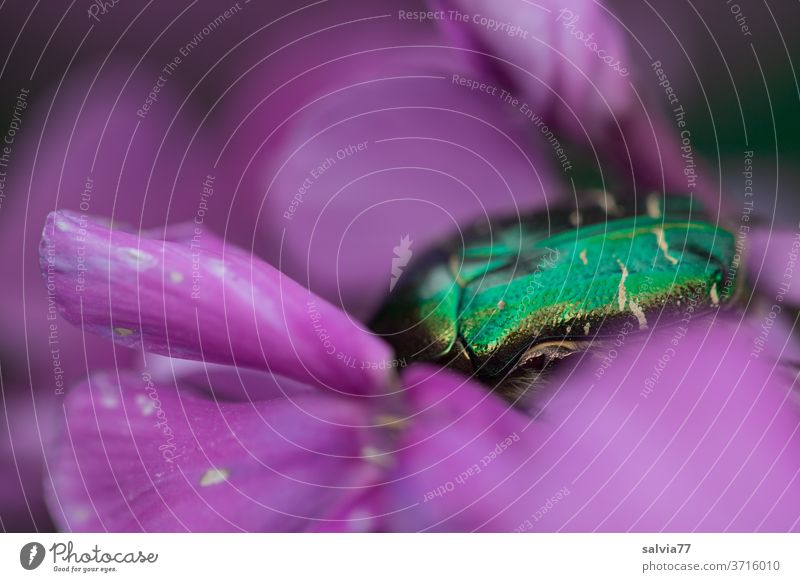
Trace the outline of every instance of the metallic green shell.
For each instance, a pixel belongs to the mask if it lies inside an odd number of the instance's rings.
[[[372,327],[393,345],[400,357],[413,361],[433,361],[454,367],[494,385],[500,382],[510,371],[541,350],[533,346],[576,345],[606,334],[630,320],[642,330],[658,317],[681,311],[682,302],[693,301],[696,311],[714,308],[731,300],[736,282],[726,279],[735,253],[735,236],[728,231],[702,219],[702,211],[687,198],[650,196],[644,208],[625,207],[604,194],[594,203],[578,209],[557,209],[520,218],[505,218],[476,225],[430,251],[412,266],[374,320]]]

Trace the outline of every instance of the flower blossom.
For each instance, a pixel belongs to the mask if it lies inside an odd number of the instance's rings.
[[[575,201],[549,135],[487,88],[506,89],[573,152],[590,152],[602,171],[615,172],[630,195],[686,189],[686,178],[677,135],[662,117],[645,108],[630,82],[598,57],[600,48],[624,64],[633,63],[619,28],[597,2],[541,3],[438,0],[431,7],[476,14],[529,31],[529,42],[490,30],[480,21],[440,22],[450,44],[442,44],[434,29],[413,38],[412,46],[381,46],[338,56],[277,86],[264,74],[242,81],[223,108],[221,127],[234,129],[219,172],[243,176],[222,194],[257,215],[258,230],[248,242],[233,220],[224,222],[225,240],[190,222],[152,230],[129,228],[59,210],[45,220],[40,265],[54,276],[55,301],[62,316],[83,330],[137,351],[133,363],[93,372],[68,392],[56,447],[49,451],[48,506],[60,529],[76,531],[797,531],[800,517],[799,415],[791,364],[799,353],[786,312],[799,305],[796,285],[786,287],[785,274],[797,238],[791,231],[753,231],[739,260],[743,309],[693,314],[680,327],[660,326],[629,336],[611,351],[591,350],[558,369],[529,409],[511,406],[472,379],[438,367],[397,361],[389,346],[362,324],[389,292],[393,247],[403,240],[420,251],[476,217],[546,210],[551,204]],[[724,199],[704,182],[695,191],[716,219],[724,220]],[[575,32],[592,33],[596,51]],[[469,91],[458,77],[485,89]],[[291,96],[313,96],[298,107]]]
[[[50,505],[61,527],[72,530],[149,531],[422,531],[630,531],[789,531],[798,526],[798,414],[788,373],[767,358],[748,357],[753,345],[743,323],[727,318],[697,318],[679,337],[668,328],[618,350],[626,366],[603,367],[601,359],[589,355],[540,395],[532,415],[511,406],[468,378],[430,366],[414,365],[397,373],[387,346],[337,310],[269,265],[207,235],[199,256],[199,297],[192,283],[192,246],[178,226],[163,241],[92,223],[83,231],[70,213],[53,213],[45,227],[43,244],[58,247],[58,304],[63,316],[122,345],[201,362],[183,369],[172,360],[146,360],[138,371],[98,372],[73,389],[67,398],[65,431],[52,457],[54,476]],[[77,294],[70,283],[78,244],[84,244],[90,265],[86,290]],[[666,366],[652,383],[653,364],[670,351],[682,365]]]

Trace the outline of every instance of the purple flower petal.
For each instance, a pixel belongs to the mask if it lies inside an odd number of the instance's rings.
[[[18,532],[45,531],[53,527],[44,502],[42,470],[44,449],[50,442],[53,411],[53,398],[49,393],[27,394],[10,386],[6,377],[6,362],[2,363],[4,376],[0,399],[0,450],[0,528],[4,532]]]
[[[530,418],[479,385],[459,375],[427,366],[414,366],[403,377],[413,414],[407,421],[409,426],[404,432],[396,455],[398,460],[391,485],[387,486],[384,500],[390,529],[397,531],[437,530],[444,531],[470,531],[476,529],[512,529],[520,519],[513,513],[497,519],[517,495],[524,494],[537,472],[535,463],[526,461],[538,445],[533,430],[527,430]]]
[[[471,61],[498,78],[512,83],[517,96],[543,117],[561,139],[592,146],[603,163],[610,162],[619,176],[627,181],[630,176],[645,194],[650,190],[687,191],[688,184],[676,129],[664,117],[659,103],[641,105],[638,93],[647,96],[651,91],[636,86],[635,60],[627,45],[636,46],[602,3],[589,0],[526,2],[515,0],[430,0],[436,9],[456,10],[468,16],[465,22],[445,19],[441,22],[457,46],[467,50]],[[718,197],[699,177],[695,193],[701,197],[711,213],[716,213]]]
[[[408,392],[419,412],[402,438],[405,445],[396,474],[397,484],[391,491],[391,508],[408,508],[391,516],[393,529],[525,531],[795,531],[800,530],[800,412],[789,374],[771,359],[752,355],[757,329],[720,321],[709,327],[707,319],[692,322],[687,332],[680,324],[665,328],[648,339],[629,337],[623,344],[589,356],[539,395],[537,412],[530,426],[522,415],[453,375],[427,369],[428,379],[416,367],[404,377],[407,385],[419,384]]]
[[[15,137],[13,171],[8,171],[5,193],[15,193],[0,201],[0,245],[7,254],[0,294],[0,303],[9,307],[0,311],[0,327],[10,339],[8,356],[20,371],[20,385],[51,394],[86,376],[87,366],[100,368],[126,364],[131,354],[118,350],[104,340],[59,323],[37,265],[41,228],[50,212],[58,208],[108,216],[112,221],[133,224],[162,225],[173,218],[192,219],[197,211],[200,186],[208,171],[206,146],[198,139],[189,147],[191,115],[186,111],[174,118],[179,101],[163,93],[158,104],[143,123],[135,114],[153,82],[150,70],[130,77],[113,66],[99,71],[75,70],[55,92],[28,96],[29,105],[24,112],[26,129]],[[53,373],[53,359],[59,360],[61,372]],[[213,203],[209,215],[218,214]],[[38,10],[36,16],[47,17]]]
[[[550,488],[561,482],[572,491],[566,503],[540,517],[535,529],[626,531],[788,531],[800,528],[800,473],[798,469],[800,416],[787,371],[769,359],[753,355],[756,328],[722,320],[699,319],[691,322],[687,332],[683,323],[664,328],[644,345],[632,340],[615,355],[610,350],[583,363],[572,378],[566,379],[540,417],[550,426],[543,436],[553,435],[539,461],[549,474]]]
[[[239,402],[248,402],[263,401],[292,396],[317,390],[313,387],[284,377],[279,377],[267,372],[246,368],[239,368],[200,361],[171,358],[150,353],[146,355],[146,366],[153,378],[154,382],[171,384],[177,382],[203,392],[216,399]]]
[[[368,407],[353,400],[315,393],[257,403],[218,403],[191,390],[153,382],[149,374],[133,375],[96,374],[70,392],[65,408],[66,429],[52,452],[54,487],[48,504],[62,529],[69,531],[236,531],[293,531],[325,527],[325,519],[338,519],[342,508],[349,506],[375,478],[381,467],[364,458],[374,434],[362,427],[369,422]]]
[[[160,224],[173,215],[192,217],[198,208],[197,189],[209,166],[202,162],[204,147],[188,147],[187,114],[173,119],[177,103],[165,94],[146,123],[138,124],[135,113],[152,84],[151,72],[133,76],[126,88],[122,89],[128,75],[115,66],[92,72],[77,67],[55,91],[29,82],[29,71],[22,86],[32,89],[20,103],[25,130],[16,132],[9,169],[4,167],[0,192],[0,246],[4,253],[3,281],[0,285],[0,365],[10,428],[2,456],[3,483],[0,487],[0,528],[29,531],[53,528],[44,513],[42,447],[38,431],[50,424],[50,409],[58,409],[66,387],[87,375],[87,369],[126,366],[135,356],[133,351],[116,349],[112,343],[59,321],[52,296],[37,267],[40,228],[51,211],[58,207],[105,214],[130,223]],[[57,11],[37,11],[25,32],[35,34],[34,20],[53,14],[57,17],[46,34],[50,36],[61,14]],[[26,492],[23,498],[13,464],[18,463]],[[40,73],[49,69],[45,58],[36,77],[43,81],[51,75]],[[48,54],[56,54],[60,35],[55,35]],[[176,184],[175,192],[191,194],[171,197],[166,186]],[[71,11],[73,15],[85,20],[85,11]],[[61,25],[61,31],[69,29],[69,17]],[[1,10],[6,24],[7,5]]]
[[[799,231],[781,230],[769,231],[765,229],[757,229],[750,232],[747,238],[746,264],[751,280],[751,284],[771,302],[785,303],[795,307],[800,307],[800,284],[793,281],[800,254],[800,235]]]
[[[266,264],[239,251],[218,254],[198,246],[154,240],[114,230],[71,213],[52,213],[45,227],[41,247],[41,270],[54,276],[55,298],[60,311],[67,319],[89,331],[113,338],[117,343],[171,356],[259,368],[303,382],[311,382],[349,393],[377,393],[389,385],[389,348],[328,304]]]
[[[392,283],[395,249],[407,235],[411,253],[419,253],[471,221],[500,214],[522,213],[545,205],[545,198],[553,201],[566,192],[567,186],[555,187],[553,151],[533,148],[520,128],[522,122],[496,97],[473,91],[453,80],[470,78],[446,49],[414,48],[402,55],[377,53],[362,69],[342,71],[341,81],[286,119],[285,127],[267,143],[251,169],[253,187],[267,194],[258,210],[272,254],[269,259],[289,275],[356,317],[369,317],[388,293]],[[254,137],[266,123],[253,123],[250,132]]]

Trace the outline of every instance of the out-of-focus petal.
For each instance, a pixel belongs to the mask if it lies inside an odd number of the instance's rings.
[[[378,393],[389,384],[390,350],[383,342],[364,331],[335,308],[268,265],[239,251],[220,254],[190,245],[154,240],[115,230],[72,213],[52,213],[45,227],[41,247],[41,267],[47,283],[54,287],[55,300],[63,316],[87,330],[112,338],[120,344],[175,357],[260,368],[301,381],[314,383],[349,393]]]
[[[138,71],[123,88],[129,74],[111,66],[95,76],[77,63],[63,82],[47,72],[47,57],[55,53],[56,34],[33,82],[28,69],[20,86],[4,77],[5,85],[31,88],[26,97],[15,102],[24,129],[16,132],[0,180],[0,246],[3,250],[3,274],[0,286],[0,367],[11,432],[6,439],[0,490],[0,518],[5,529],[29,531],[53,528],[48,518],[43,516],[41,442],[38,430],[50,423],[47,411],[60,408],[65,388],[87,374],[87,369],[129,365],[135,354],[58,320],[54,302],[42,282],[37,262],[42,223],[55,208],[101,213],[132,224],[161,224],[175,216],[190,218],[197,212],[200,185],[208,172],[208,165],[202,162],[204,146],[189,147],[192,112],[185,110],[175,118],[178,103],[165,93],[145,123],[134,114],[153,83],[152,71]],[[19,39],[25,43],[38,16],[60,15],[56,10],[38,10]],[[21,496],[13,456],[19,464],[27,500]],[[42,45],[26,53],[35,59],[42,56]],[[43,78],[54,83],[49,89],[36,85]],[[2,10],[3,23],[8,25],[6,5]],[[72,14],[85,19],[85,11],[73,10]],[[31,520],[27,505],[34,511],[35,525]],[[15,57],[27,51],[19,45]],[[174,183],[176,196],[168,196]]]
[[[477,90],[481,82],[471,76],[447,48],[408,47],[379,51],[344,61],[349,68],[335,85],[319,92],[315,99],[291,112],[274,134],[263,130],[267,123],[249,121],[248,134],[262,136],[262,151],[241,153],[238,158],[257,155],[245,180],[264,197],[258,210],[272,254],[269,259],[289,275],[361,319],[373,313],[390,289],[398,257],[395,249],[407,235],[414,255],[474,220],[489,215],[524,213],[554,201],[568,191],[568,185],[557,186],[553,175],[561,170],[550,145],[539,146],[519,129],[521,114],[502,102],[500,87],[487,85],[494,95]],[[266,102],[258,111],[272,114]],[[478,82],[474,90],[465,84]]]
[[[398,464],[383,495],[390,529],[401,531],[435,530],[446,531],[469,531],[477,529],[511,530],[519,520],[517,512],[502,513],[535,482],[538,466],[529,459],[539,445],[527,416],[483,387],[462,376],[427,366],[414,366],[403,377],[412,412],[396,453]]]
[[[539,417],[544,437],[553,437],[537,459],[547,476],[545,490],[567,486],[571,493],[566,500],[540,517],[534,529],[626,531],[789,531],[800,527],[800,481],[798,471],[800,414],[787,371],[772,361],[752,355],[757,331],[752,325],[693,318],[687,330],[682,322],[653,336],[643,345],[632,340],[615,354],[609,350],[586,362],[557,389]]]
[[[794,307],[800,307],[800,284],[795,279],[798,269],[800,254],[800,235],[799,231],[754,229],[747,236],[746,266],[751,283],[756,290],[772,301],[785,302]]]
[[[8,369],[13,365],[20,369],[21,387],[31,383],[34,390],[52,393],[86,376],[86,368],[128,364],[129,354],[113,350],[110,343],[59,323],[37,266],[41,227],[50,212],[58,208],[107,216],[115,222],[147,226],[162,225],[174,219],[189,220],[195,217],[208,168],[203,145],[197,141],[190,147],[192,112],[184,110],[175,117],[179,102],[163,93],[158,105],[143,122],[135,113],[152,85],[151,71],[138,71],[129,79],[117,69],[96,73],[78,69],[53,93],[31,95],[23,112],[25,129],[16,136],[0,213],[0,245],[5,254],[3,283],[0,287],[0,303],[10,307],[0,311],[0,327],[8,338]],[[53,372],[53,359],[60,361],[59,380]],[[219,214],[211,202],[208,220]]]
[[[766,358],[752,357],[755,328],[719,321],[709,327],[707,319],[692,322],[687,330],[680,324],[666,328],[649,339],[629,337],[621,345],[586,357],[568,375],[553,383],[538,397],[538,409],[530,425],[517,413],[458,378],[428,370],[429,380],[409,372],[405,382],[418,382],[421,389],[410,393],[420,412],[404,437],[409,448],[401,453],[396,486],[390,498],[398,501],[393,507],[417,505],[392,517],[398,529],[533,531],[796,531],[800,526],[800,440],[800,410],[787,371]]]
[[[67,531],[232,531],[293,531],[317,528],[348,503],[373,481],[380,468],[368,458],[373,433],[363,427],[369,422],[368,408],[357,401],[317,393],[256,403],[218,403],[191,390],[153,382],[149,373],[117,375],[96,374],[70,392],[65,407],[66,429],[52,453],[53,486],[48,504],[59,525]]]
[[[464,21],[445,18],[441,22],[457,46],[468,51],[469,60],[491,73],[514,84],[513,89],[566,140],[567,135],[576,143],[592,143],[603,165],[609,161],[620,178],[646,192],[652,189],[684,192],[689,188],[677,132],[664,117],[662,103],[640,104],[638,93],[647,97],[649,89],[636,86],[635,59],[628,45],[638,48],[602,3],[589,0],[526,2],[514,0],[431,0],[432,6],[449,11],[456,10],[468,16]],[[711,191],[700,176],[695,190],[711,213],[716,213],[718,196]]]
[[[43,462],[43,452],[50,441],[54,399],[49,392],[27,394],[18,387],[12,387],[4,379],[0,396],[0,532],[15,532],[46,531],[53,527],[44,502],[42,470]]]
[[[607,128],[612,113],[625,111],[633,105],[635,97],[628,83],[632,66],[621,28],[600,4],[585,0],[529,3],[512,1],[468,0],[434,0],[432,4],[468,15],[466,21],[447,19],[440,20],[447,29],[456,28],[462,32],[467,49],[484,48],[496,62],[482,61],[483,66],[499,67],[524,91],[525,97],[537,111],[550,111],[561,100],[575,112],[575,118],[563,118],[560,123],[578,135],[582,132],[580,123],[593,135]],[[592,40],[609,55],[620,61],[620,71],[607,65],[579,39],[572,35],[575,30],[593,34]],[[507,34],[511,27],[518,27],[518,34]],[[494,23],[503,28],[493,29]],[[519,36],[527,32],[527,38]]]
[[[176,382],[206,393],[216,399],[241,402],[261,401],[287,397],[315,390],[312,386],[256,369],[229,366],[194,360],[177,359],[150,353],[145,355],[146,365],[155,382],[172,383]]]
[[[185,246],[193,246],[206,252],[222,256],[235,256],[246,261],[253,255],[231,242],[223,239],[192,222],[182,222],[180,223],[167,225],[146,230],[141,232],[141,237],[170,242],[179,243]]]

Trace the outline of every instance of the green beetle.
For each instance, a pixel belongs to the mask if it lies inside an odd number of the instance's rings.
[[[681,312],[683,302],[692,302],[695,312],[713,309],[730,302],[736,291],[735,270],[731,267],[737,245],[733,233],[703,219],[701,209],[688,197],[650,195],[641,209],[633,201],[622,204],[604,192],[593,192],[583,198],[589,201],[576,208],[561,208],[524,217],[494,219],[474,225],[420,257],[411,266],[372,322],[371,328],[390,342],[401,359],[436,362],[472,375],[512,399],[557,360],[599,344],[622,325],[645,330],[652,319]]]

